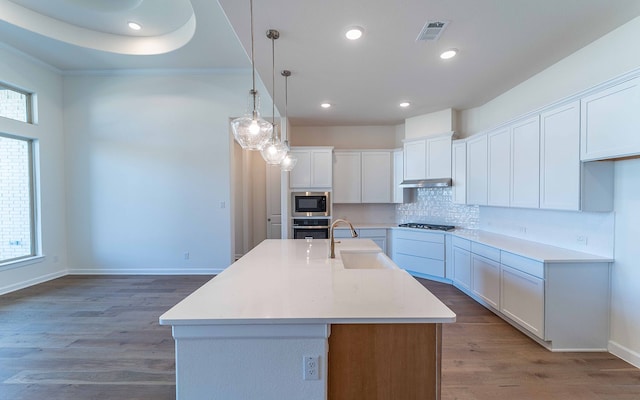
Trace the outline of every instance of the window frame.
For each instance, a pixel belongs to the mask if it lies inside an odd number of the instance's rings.
[[[0,90],[7,90],[24,95],[25,97],[25,103],[26,119],[25,121],[4,116],[0,115],[0,117],[15,121],[31,124],[35,124],[34,111],[34,96],[35,94],[29,91],[18,88],[1,81],[0,82]]]
[[[30,244],[29,254],[23,256],[6,259],[0,259],[0,269],[10,266],[18,266],[31,263],[32,260],[39,260],[43,258],[42,252],[41,239],[40,207],[39,178],[39,168],[39,143],[37,139],[10,134],[0,131],[0,137],[15,140],[23,141],[27,143],[28,162],[29,196]]]

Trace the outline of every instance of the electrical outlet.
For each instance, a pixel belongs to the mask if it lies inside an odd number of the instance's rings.
[[[303,356],[303,380],[320,380],[319,373],[319,356]]]
[[[184,258],[184,260],[189,260],[190,256],[189,252],[185,252],[183,256]]]
[[[576,238],[577,243],[582,245],[587,246],[588,242],[588,237],[585,235],[578,235]]]

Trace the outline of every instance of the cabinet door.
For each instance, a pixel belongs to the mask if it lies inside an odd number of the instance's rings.
[[[361,203],[361,152],[335,152],[333,170],[334,174],[333,181],[333,203]]]
[[[404,143],[404,179],[407,180],[424,179],[426,176],[426,140],[417,140]]]
[[[311,187],[330,188],[332,187],[332,150],[311,150]]]
[[[501,311],[507,316],[540,338],[544,339],[544,281],[541,279],[502,264],[501,276]]]
[[[456,204],[466,204],[466,141],[457,141],[452,144],[452,201]]]
[[[510,191],[511,141],[510,131],[507,127],[487,134],[488,150],[488,205],[499,206],[509,206]]]
[[[392,203],[404,203],[404,188],[400,184],[403,180],[403,150],[398,150],[393,152],[393,179],[392,183],[393,187],[392,189],[393,195]]]
[[[487,156],[487,136],[485,134],[472,138],[467,141],[467,204],[487,205],[487,192],[488,186],[487,165],[488,161]]]
[[[295,155],[298,160],[294,169],[290,173],[290,188],[307,188],[311,187],[311,152],[307,150],[291,150],[291,153]]]
[[[381,152],[362,152],[362,203],[391,203],[391,152],[387,151]]]
[[[601,91],[590,96],[584,97],[581,101],[581,160],[586,161],[635,155],[640,153],[640,111],[640,77],[630,80]]]
[[[464,288],[471,290],[471,256],[469,251],[457,247],[453,247],[453,275],[452,280],[457,283]]]
[[[480,256],[472,253],[472,280],[473,286],[471,291],[484,300],[497,310],[499,310],[500,295],[500,264],[497,262]]]
[[[511,188],[510,207],[539,208],[539,200],[540,154],[540,129],[539,116],[534,117],[514,124],[511,128]]]
[[[448,135],[443,137],[429,138],[426,141],[426,169],[426,177],[431,179],[442,178],[451,178],[451,136]]]
[[[579,153],[580,133],[580,105],[579,100],[552,110],[542,113],[540,119],[541,126],[540,139],[540,208],[547,209],[570,210],[579,210],[580,204],[580,157]]]

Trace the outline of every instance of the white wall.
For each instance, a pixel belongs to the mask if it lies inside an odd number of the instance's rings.
[[[0,132],[36,139],[39,141],[40,158],[40,186],[41,202],[42,250],[45,257],[38,262],[20,266],[15,268],[0,267],[0,293],[11,291],[63,275],[66,270],[67,257],[66,246],[64,151],[62,112],[62,78],[58,72],[45,65],[10,48],[0,44],[0,80],[26,90],[35,92],[37,96],[37,109],[38,123],[33,125],[7,119],[0,117]]]
[[[454,131],[456,111],[452,109],[446,109],[439,111],[414,117],[408,118],[405,121],[405,138],[409,139],[427,136],[431,136]]]
[[[231,261],[233,231],[231,227],[231,172],[229,118],[240,114],[245,110],[249,83],[246,73],[216,72],[187,73],[148,72],[67,76],[64,80],[64,94],[67,166],[69,266],[72,273],[212,273],[227,267]]]
[[[615,220],[615,262],[613,266],[612,281],[610,351],[640,367],[640,247],[637,242],[640,235],[640,187],[637,180],[640,175],[640,159],[635,159],[615,162],[615,189],[614,198],[616,215]]]
[[[396,126],[321,126],[317,127],[309,126],[292,126],[290,132],[290,144],[293,146],[332,146],[336,149],[392,149],[401,147],[401,143],[397,142],[397,130]]]
[[[526,113],[630,71],[640,66],[640,53],[637,49],[637,39],[640,35],[640,16],[597,40],[480,107],[458,112],[458,128],[463,138],[495,126]]]
[[[575,232],[574,227],[582,232],[585,228],[589,237],[603,238],[598,226],[604,227],[604,232],[614,231],[613,241],[615,262],[612,267],[611,304],[611,331],[609,347],[610,351],[640,367],[640,293],[638,289],[640,274],[637,240],[639,223],[637,178],[640,171],[638,160],[617,161],[615,168],[615,214],[605,214],[595,217],[586,214],[563,212],[511,210],[505,211],[481,209],[481,227],[497,230],[510,230],[512,235],[519,226],[534,226],[533,235],[541,240],[540,224],[545,223],[549,232],[556,232],[551,236],[563,238],[556,245],[571,247],[576,245],[571,239]],[[635,51],[640,33],[640,16],[557,63],[549,68],[482,106],[459,113],[459,125],[464,137],[480,132],[530,111],[640,67],[640,52]],[[611,227],[610,218],[615,218],[615,227]],[[502,228],[496,229],[496,224],[503,224]],[[492,228],[488,228],[490,221],[494,221]]]

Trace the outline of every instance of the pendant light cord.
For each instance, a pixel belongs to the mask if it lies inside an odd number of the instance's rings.
[[[274,131],[274,140],[276,141],[278,140],[278,136],[275,123],[275,66],[275,41],[276,37],[275,34],[271,34],[272,48],[272,92],[273,90],[272,99],[272,123]]]
[[[250,14],[251,36],[251,53],[252,75],[252,89],[251,93],[253,97],[253,115],[255,119],[256,113],[256,94],[257,94],[255,86],[256,86],[255,79],[255,72],[254,49],[254,37],[253,14],[253,0],[250,0]]]

